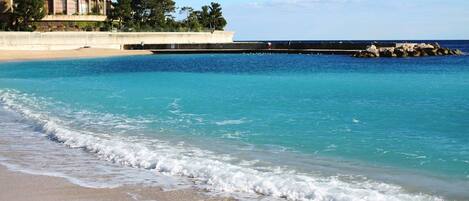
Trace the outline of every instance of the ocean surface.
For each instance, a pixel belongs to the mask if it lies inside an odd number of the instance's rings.
[[[469,56],[390,59],[361,59],[335,55],[241,54],[202,54],[198,55],[159,55],[70,60],[0,63],[0,163],[12,169],[33,173],[60,176],[80,185],[97,188],[136,184],[158,186],[169,190],[195,187],[216,195],[232,196],[246,200],[469,200]],[[469,41],[448,41],[439,44],[469,52]]]

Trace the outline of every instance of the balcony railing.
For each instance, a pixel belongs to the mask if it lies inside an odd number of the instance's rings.
[[[77,21],[96,22],[101,22],[106,20],[106,16],[104,15],[48,15],[41,20],[42,21]]]

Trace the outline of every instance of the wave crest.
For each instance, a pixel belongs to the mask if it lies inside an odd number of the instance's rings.
[[[443,200],[439,198],[423,194],[410,194],[398,186],[366,180],[360,181],[345,181],[338,176],[328,177],[322,177],[303,174],[272,167],[269,171],[261,171],[254,168],[230,163],[211,152],[183,145],[177,145],[151,138],[142,139],[119,136],[114,136],[108,133],[98,133],[79,129],[72,126],[66,121],[41,110],[41,106],[51,102],[45,103],[39,99],[27,94],[12,90],[0,90],[0,101],[5,107],[18,113],[31,122],[40,130],[52,139],[74,148],[81,148],[96,154],[99,158],[132,167],[150,169],[163,174],[191,178],[197,186],[216,192],[222,192],[254,196],[268,196],[290,200],[306,201],[321,200]]]

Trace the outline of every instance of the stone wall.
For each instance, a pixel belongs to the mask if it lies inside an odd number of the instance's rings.
[[[232,43],[234,34],[233,32],[216,31],[212,33],[210,32],[129,32],[123,33],[101,32],[0,32],[0,50],[58,50],[75,49],[85,47],[99,48],[122,49],[124,45],[129,44],[185,44],[208,43]]]

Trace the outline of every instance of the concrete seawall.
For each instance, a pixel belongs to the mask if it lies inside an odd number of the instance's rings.
[[[124,45],[124,49],[129,50],[150,50],[157,54],[171,54],[176,53],[180,54],[182,53],[186,54],[201,53],[281,53],[304,54],[353,54],[365,49],[371,44],[368,42],[352,42],[330,41],[289,41],[284,42],[274,41],[270,42],[266,41],[252,41],[250,42],[241,42],[206,44],[144,44],[143,46],[140,44],[128,44]]]
[[[214,33],[208,32],[124,32],[115,33],[111,32],[0,32],[0,50],[64,50],[75,49],[84,47],[116,49],[123,49],[123,45],[130,44],[198,44],[229,43],[233,42],[234,32],[215,31]]]

